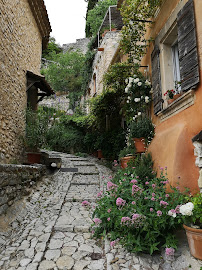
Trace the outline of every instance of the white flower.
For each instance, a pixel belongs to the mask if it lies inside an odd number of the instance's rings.
[[[142,115],[141,114],[141,112],[138,112],[138,116]]]
[[[191,216],[193,214],[192,211],[194,208],[194,207],[193,203],[189,202],[184,205],[180,206],[179,210],[182,215]]]
[[[129,78],[125,79],[125,83],[129,84],[128,83],[128,79]]]
[[[137,117],[137,116],[136,114],[133,118],[134,121]]]
[[[150,86],[151,84],[151,82],[147,80],[145,81],[145,85]]]
[[[135,102],[139,102],[140,100],[140,98],[135,98],[134,100]]]
[[[127,104],[128,103],[131,101],[127,100]]]
[[[151,88],[150,92],[152,95],[153,91],[153,88]]]
[[[129,78],[129,83],[131,84],[134,80],[134,78],[130,77]]]
[[[137,85],[140,86],[142,85],[142,82],[138,82]]]
[[[149,103],[149,97],[147,96],[145,96],[145,102],[148,103]]]
[[[132,97],[128,96],[128,100],[131,100],[131,98]]]
[[[128,89],[129,90],[127,86],[125,89],[125,93],[128,93]]]
[[[174,217],[175,218],[176,217],[176,213],[170,210],[168,211],[168,215]]]
[[[135,78],[137,79],[134,79],[134,83],[138,83],[140,81],[139,78]]]

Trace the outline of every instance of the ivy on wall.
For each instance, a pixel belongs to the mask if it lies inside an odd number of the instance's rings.
[[[152,19],[154,15],[156,10],[161,4],[163,0],[126,0],[120,9],[123,20],[124,25],[122,31],[121,48],[124,54],[129,54],[129,61],[132,62],[135,60],[140,62],[141,57],[145,54],[145,50],[151,40],[146,40],[145,37],[146,29],[147,25],[152,23],[153,21]]]

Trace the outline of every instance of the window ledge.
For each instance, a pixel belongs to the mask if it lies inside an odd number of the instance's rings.
[[[194,90],[190,90],[186,92],[176,100],[167,107],[161,111],[157,114],[160,118],[161,121],[164,121],[180,112],[193,105],[194,103],[194,96],[195,92]]]

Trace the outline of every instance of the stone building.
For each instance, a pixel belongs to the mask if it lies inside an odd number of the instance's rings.
[[[120,31],[123,25],[122,23],[122,19],[118,10],[116,6],[111,6],[108,10],[98,32],[97,37],[98,40],[96,44],[97,48],[97,52],[94,60],[92,69],[93,69],[92,75],[86,97],[87,99],[102,93],[103,91],[103,77],[109,68],[113,63],[121,61],[120,50],[119,46],[120,40]],[[116,29],[112,29],[112,25],[116,25]]]
[[[45,80],[40,74],[41,57],[42,49],[46,47],[51,30],[51,28],[46,9],[43,0],[0,0],[0,61],[0,163],[7,163],[15,160],[19,160],[23,151],[23,147],[21,138],[24,134],[25,126],[25,111],[28,102],[31,104],[32,108],[36,108],[37,103],[43,96],[52,94],[53,92]]]
[[[86,53],[88,49],[88,44],[90,40],[89,38],[80,38],[82,39],[77,39],[75,43],[71,43],[63,44],[62,48],[64,53],[68,51],[77,51],[77,50],[84,54],[86,54]]]
[[[151,107],[151,115],[153,123],[156,125],[155,136],[149,148],[157,168],[166,166],[169,180],[171,184],[183,186],[188,187],[193,191],[198,191],[202,185],[201,176],[199,179],[199,173],[202,167],[201,161],[202,151],[202,141],[201,137],[202,123],[202,111],[201,107],[202,99],[202,86],[201,82],[202,68],[202,26],[201,22],[202,0],[164,0],[154,16],[152,24],[147,28],[146,37],[154,40],[147,49],[146,54],[142,59],[141,66],[148,66],[153,88],[153,103]],[[176,89],[176,81],[181,82],[178,89],[180,96],[170,104],[164,95],[167,90]],[[119,0],[119,5],[125,1]]]

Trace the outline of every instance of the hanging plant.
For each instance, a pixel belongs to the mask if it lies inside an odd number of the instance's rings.
[[[126,0],[120,9],[124,25],[121,32],[122,33],[121,44],[121,48],[123,53],[129,55],[129,61],[132,62],[136,61],[140,61],[141,57],[145,54],[145,50],[151,40],[145,40],[146,29],[147,23],[151,24],[153,21],[152,19],[157,8],[162,2],[162,0]]]

